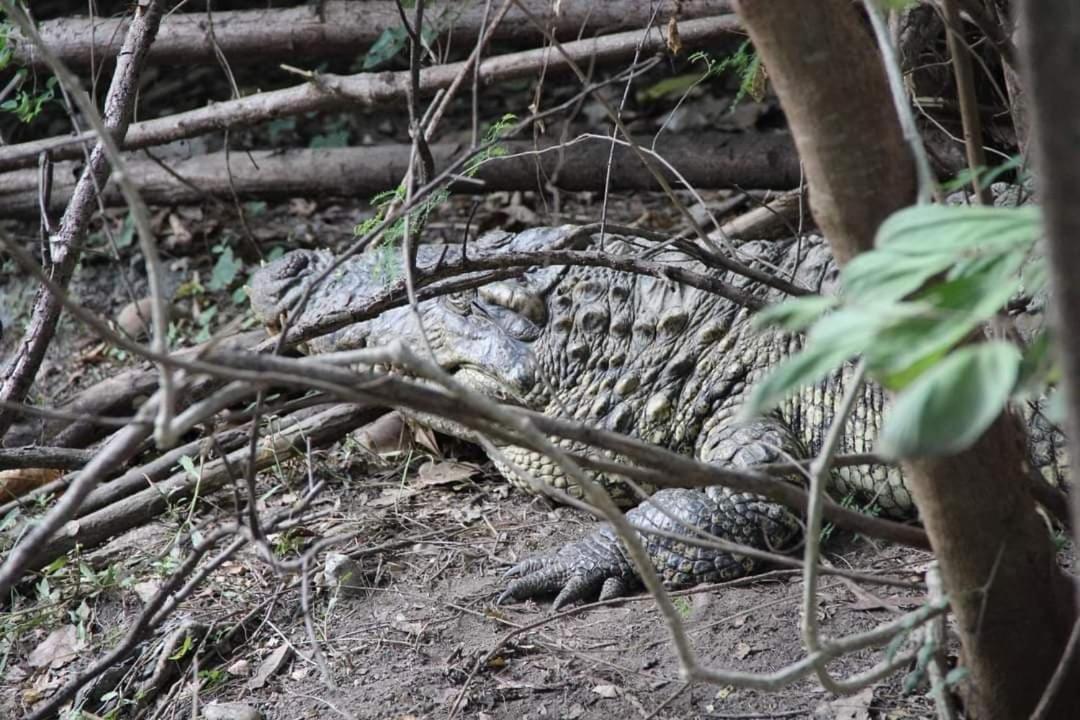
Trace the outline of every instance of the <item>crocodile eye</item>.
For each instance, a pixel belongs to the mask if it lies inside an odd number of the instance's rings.
[[[465,291],[452,293],[445,296],[446,304],[454,311],[462,315],[468,315],[470,312],[474,297],[474,291]]]

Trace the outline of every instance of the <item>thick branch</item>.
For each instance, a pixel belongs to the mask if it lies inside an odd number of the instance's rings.
[[[952,457],[907,459],[904,474],[942,569],[975,690],[967,699],[973,716],[984,718],[1028,717],[1059,658],[1074,617],[1070,584],[1058,569],[1053,548],[1024,482],[1025,451],[1023,437],[1013,417],[1006,412],[971,449]],[[822,0],[810,13],[795,13],[769,0],[740,0],[737,8],[767,66],[805,163],[813,212],[841,264],[872,245],[874,233],[889,214],[915,199],[914,166],[901,134],[881,62],[849,0]],[[1062,162],[1075,162],[1075,116],[1063,111],[1059,94],[1065,89],[1057,85],[1047,100],[1056,104],[1055,116],[1069,118],[1068,132],[1062,132]],[[1062,56],[1072,59],[1048,74],[1066,85],[1077,63],[1077,39],[1062,40]],[[1054,717],[1077,717],[1075,692]],[[1055,185],[1068,194],[1065,177],[1076,179],[1074,168]],[[1080,18],[1072,8],[1071,28],[1080,27]],[[1032,597],[1040,598],[1038,611],[1032,612]],[[1045,43],[1040,43],[1038,57],[1046,57]],[[1054,28],[1070,26],[1059,18]]]
[[[283,117],[311,112],[386,106],[404,103],[410,73],[403,71],[347,75],[318,75],[310,82],[284,89],[255,94],[166,117],[132,124],[123,142],[125,149],[144,148],[219,130],[246,126]],[[562,46],[574,61],[605,63],[623,61],[633,56],[641,44],[643,53],[666,52],[665,41],[659,32],[652,32],[642,44],[641,31],[632,31],[567,43]],[[542,67],[548,74],[568,68],[567,58],[543,48],[493,57],[480,62],[479,79],[485,86],[508,80],[536,77]],[[73,144],[93,140],[92,132],[73,137],[57,137],[0,148],[0,171],[35,165],[41,152],[51,150],[55,159],[68,159],[81,154]],[[710,46],[725,35],[740,30],[732,15],[688,21],[680,25],[680,40],[686,50]],[[460,61],[421,70],[419,91],[429,95],[450,86],[466,64]]]
[[[228,197],[233,190],[242,199],[276,199],[300,196],[329,197],[337,196],[366,197],[397,187],[409,164],[410,145],[381,145],[365,147],[255,151],[229,157],[227,173],[225,153],[209,154],[169,164],[169,171],[151,160],[130,161],[127,170],[147,203],[165,205],[202,202],[208,197]],[[700,135],[662,135],[656,149],[690,185],[700,189],[743,188],[786,189],[798,186],[800,164],[789,135],[781,133],[709,133]],[[605,190],[603,171],[611,146],[599,138],[588,137],[574,142],[563,152],[551,140],[540,144],[541,154],[533,154],[536,144],[524,140],[500,143],[511,155],[486,161],[474,179],[451,184],[451,191],[466,193],[539,189],[537,176],[558,176],[557,186],[566,191]],[[38,213],[37,170],[26,170],[0,175],[0,214],[34,216]],[[626,146],[615,146],[609,190],[659,190],[658,182]],[[56,168],[52,197],[54,206],[62,206],[69,200],[74,184],[63,163]],[[456,142],[430,146],[437,168],[445,168],[462,150]],[[124,200],[114,187],[105,192],[105,203],[118,205]],[[661,168],[672,184],[676,176]],[[702,146],[715,149],[702,155]]]
[[[158,39],[147,58],[151,63],[190,64],[217,62],[214,41],[230,64],[286,60],[291,63],[334,56],[354,57],[375,42],[386,29],[401,27],[394,1],[372,0],[366,2],[328,0],[317,7],[309,3],[287,8],[213,12],[213,40],[205,12],[173,13],[162,22]],[[609,0],[601,4],[580,0],[561,3],[560,12],[554,15],[550,0],[527,0],[530,11],[550,22],[559,38],[565,40],[646,26],[652,13],[652,4],[628,0]],[[129,23],[129,19],[70,17],[42,22],[39,33],[66,64],[83,67],[114,58]],[[475,42],[483,20],[484,3],[440,4],[431,10],[426,26],[436,29],[440,40],[460,47]],[[682,21],[729,13],[728,0],[664,0],[657,16],[664,22],[674,14]],[[496,30],[492,39],[502,42],[535,44],[543,35],[514,7]],[[14,62],[18,65],[34,65],[40,62],[32,46],[20,37],[14,39]]]
[[[59,447],[29,447],[6,449],[0,449],[0,470],[9,469],[38,468],[76,469],[83,467],[93,456],[92,451]]]
[[[1080,458],[1080,319],[1076,309],[1080,307],[1080,285],[1076,282],[1080,269],[1080,214],[1076,202],[1076,190],[1080,185],[1080,152],[1077,144],[1080,139],[1080,88],[1075,81],[1075,74],[1080,65],[1080,6],[1067,1],[1029,0],[1022,4],[1021,21],[1026,33],[1021,65],[1027,69],[1026,78],[1032,101],[1033,137],[1037,163],[1040,195],[1044,204],[1052,295],[1056,312],[1051,313],[1060,346],[1069,433],[1071,458]],[[1080,494],[1073,492],[1074,537],[1080,540]]]
[[[758,0],[738,3],[738,10],[767,68],[781,101],[805,168],[813,214],[840,262],[873,245],[873,237],[882,219],[914,198],[915,174],[885,82],[885,73],[876,50],[852,9],[837,10],[834,2],[824,3],[824,8],[793,13],[773,3]]]

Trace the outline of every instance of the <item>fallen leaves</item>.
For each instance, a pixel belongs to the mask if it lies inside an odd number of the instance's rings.
[[[83,643],[79,641],[76,627],[72,625],[67,625],[53,630],[46,637],[29,655],[27,662],[31,667],[56,669],[60,668],[74,660],[82,648]]]

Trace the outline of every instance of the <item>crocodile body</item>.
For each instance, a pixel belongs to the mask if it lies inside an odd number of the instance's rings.
[[[811,455],[819,449],[843,393],[844,371],[804,390],[771,415],[745,423],[736,419],[749,387],[798,346],[798,338],[751,328],[749,310],[723,297],[665,279],[594,267],[546,266],[523,271],[520,278],[421,303],[419,315],[437,361],[463,383],[498,400],[630,435],[705,461],[735,468]],[[789,548],[799,539],[800,523],[786,508],[754,495],[714,487],[703,490],[663,489],[630,511],[627,518],[639,526],[685,535],[688,526],[740,543],[771,550]],[[556,605],[598,594],[611,597],[636,585],[637,575],[612,530],[604,525],[588,538],[514,568],[503,600],[557,591]],[[732,578],[757,570],[757,561],[715,549],[697,547],[657,535],[643,534],[642,539],[664,581],[673,587]],[[650,249],[652,242],[631,237],[592,237],[566,226],[486,235],[468,246],[469,257],[563,249],[602,250],[607,253],[636,254]],[[272,326],[332,260],[329,252],[293,251],[261,271],[252,282],[251,297],[255,314]],[[836,268],[820,239],[746,243],[739,249],[751,264],[826,293],[835,282]],[[369,256],[347,261],[319,286],[296,320],[302,323],[367,302],[385,286]],[[305,350],[314,353],[379,345],[401,338],[424,353],[415,314],[403,307],[313,340]],[[874,499],[885,514],[910,518],[915,509],[898,471],[881,466],[834,470],[830,488],[835,495]],[[501,473],[516,485],[530,490],[527,474],[579,497],[580,492],[549,459],[523,448],[507,446],[494,459]],[[884,404],[881,388],[865,385],[848,420],[840,452],[870,452]],[[726,283],[769,302],[779,298],[778,292],[731,272],[720,275]],[[623,506],[635,505],[639,499],[619,478],[594,475]],[[421,246],[417,263],[421,268],[459,255],[461,248]],[[681,253],[661,249],[653,259],[716,275]],[[464,429],[437,419],[426,419],[438,429],[469,438]],[[557,440],[568,451],[587,452],[572,441]]]

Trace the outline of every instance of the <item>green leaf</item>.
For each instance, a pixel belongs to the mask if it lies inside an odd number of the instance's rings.
[[[765,308],[758,312],[753,318],[752,322],[755,329],[761,329],[766,327],[775,326],[790,331],[801,331],[808,327],[825,313],[836,305],[837,298],[812,295],[802,297],[792,298]]]
[[[900,210],[888,218],[879,228],[876,239],[876,248],[896,254],[915,255],[947,255],[954,258],[1001,252],[1029,247],[1041,232],[1041,215],[1037,207],[1005,208],[974,206],[919,205]]]
[[[334,131],[313,136],[309,143],[309,148],[313,149],[345,147],[349,145],[350,131],[346,129],[340,129]]]
[[[864,300],[895,301],[902,299],[924,285],[930,278],[948,269],[953,263],[952,257],[930,254],[908,256],[898,255],[882,250],[872,250],[861,254],[851,260],[840,274],[845,299],[851,302],[860,302]]]
[[[1064,392],[1061,388],[1056,388],[1050,393],[1044,408],[1044,412],[1047,418],[1053,423],[1057,425],[1063,425],[1067,419],[1067,410]]]
[[[918,295],[915,301],[893,305],[894,322],[887,324],[866,351],[867,364],[874,377],[890,389],[899,390],[915,379],[920,373],[997,312],[1019,288],[1018,267],[1023,258],[1018,252],[967,263],[970,273],[932,286]]]
[[[133,243],[135,235],[135,228],[133,216],[129,212],[125,217],[119,234],[116,238],[116,247],[119,249],[130,247]]]
[[[244,212],[250,217],[255,218],[264,215],[268,209],[268,204],[264,201],[250,201],[243,204]]]
[[[873,312],[845,308],[826,316],[815,325],[808,334],[805,347],[799,352],[780,363],[764,378],[755,385],[741,412],[744,418],[754,417],[773,408],[801,388],[821,380],[830,372],[836,369],[869,344],[879,328],[880,318]]]
[[[194,480],[198,481],[200,478],[200,474],[196,467],[193,458],[187,455],[184,455],[179,458],[178,463],[187,474]]]
[[[396,56],[406,45],[407,35],[403,27],[398,26],[385,29],[366,54],[363,64],[364,71],[372,70]]]
[[[212,271],[210,280],[207,284],[207,289],[215,292],[227,289],[235,280],[244,264],[236,259],[230,246],[225,245],[218,258]]]
[[[1053,350],[1054,345],[1051,331],[1047,328],[1042,328],[1036,334],[1024,352],[1019,372],[1016,391],[1016,395],[1020,397],[1037,397],[1043,393],[1048,385],[1055,383],[1059,379],[1060,373]]]
[[[653,84],[637,92],[636,98],[639,103],[647,103],[671,96],[681,96],[707,77],[708,72],[705,73],[690,73],[664,78]]]
[[[1004,408],[1016,383],[1020,365],[1020,354],[1016,347],[1006,342],[996,341],[967,346],[959,349],[925,372],[896,398],[883,423],[879,451],[890,457],[951,454],[967,448],[985,431]]]

